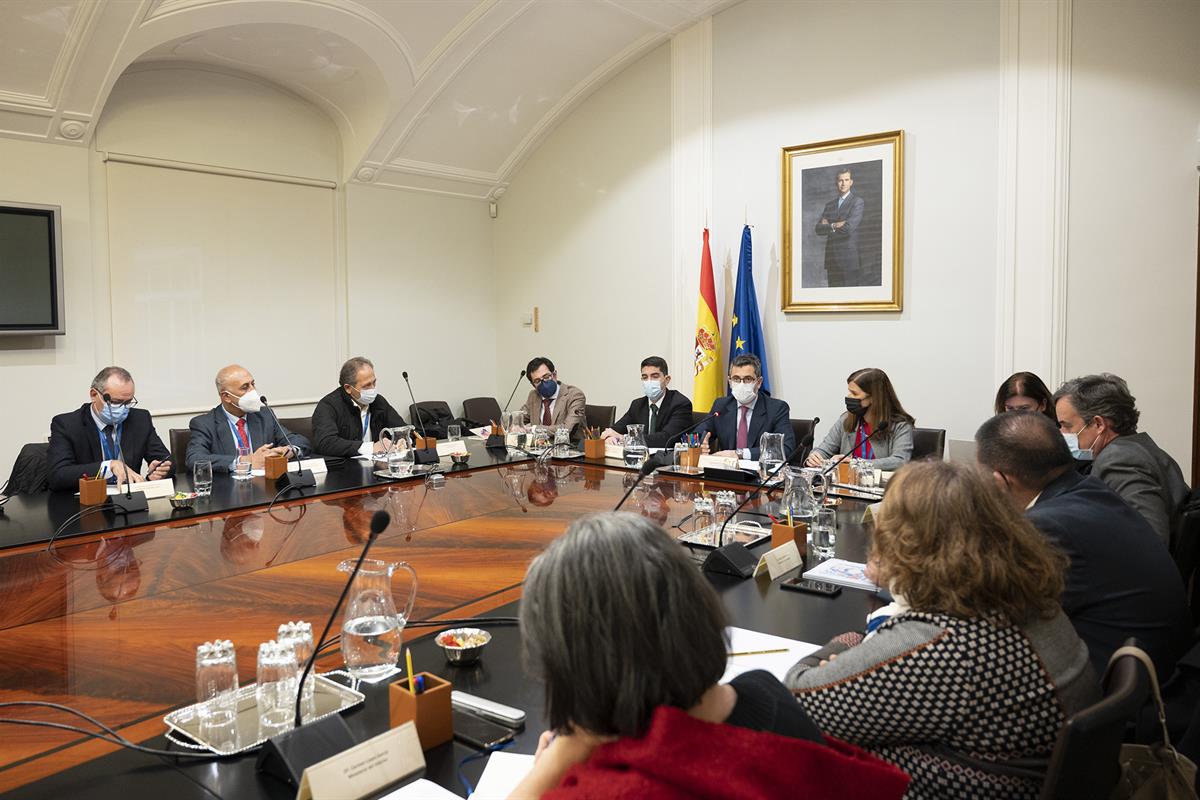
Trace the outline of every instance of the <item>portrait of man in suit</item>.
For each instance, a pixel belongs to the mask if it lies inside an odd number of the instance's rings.
[[[803,247],[802,284],[804,288],[822,287],[831,288],[881,286],[881,196],[882,164],[877,161],[817,167],[804,170],[802,180],[806,225],[802,233]]]

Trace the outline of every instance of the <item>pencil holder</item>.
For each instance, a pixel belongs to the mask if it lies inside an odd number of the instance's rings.
[[[586,439],[584,442],[584,454],[586,458],[593,459],[604,459],[606,442],[602,439]]]
[[[798,523],[791,525],[784,523],[774,523],[771,530],[771,548],[773,549],[794,540],[802,557],[806,556],[807,532],[807,523]]]
[[[389,711],[390,727],[394,728],[408,721],[414,721],[423,750],[427,750],[449,741],[453,735],[451,707],[451,683],[428,673],[416,673],[424,678],[425,690],[415,695],[409,691],[407,679],[398,680],[389,685]]]
[[[435,449],[437,445],[437,441],[436,437],[428,436],[429,437],[415,436],[415,449]]]
[[[277,454],[266,456],[264,463],[265,477],[269,480],[277,479],[287,471],[287,457]]]
[[[79,494],[80,504],[86,506],[98,505],[104,503],[107,499],[107,483],[103,477],[97,476],[96,478],[88,479],[81,478],[79,481]]]

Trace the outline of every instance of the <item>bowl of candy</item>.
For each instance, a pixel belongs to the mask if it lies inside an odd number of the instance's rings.
[[[437,635],[435,641],[443,650],[447,659],[451,664],[460,665],[468,665],[477,661],[480,657],[484,648],[491,641],[491,634],[487,631],[475,628],[458,628],[445,631]]]
[[[471,457],[469,453],[452,453],[450,456],[451,460],[454,465],[467,465]]]
[[[194,492],[190,493],[178,492],[168,498],[173,508],[178,509],[191,509],[195,504],[198,494]]]

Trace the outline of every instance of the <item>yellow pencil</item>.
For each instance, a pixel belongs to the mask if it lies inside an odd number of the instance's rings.
[[[406,663],[408,675],[408,680],[410,693],[415,694],[415,686],[413,668],[411,652],[411,648],[406,648]]]
[[[780,648],[776,649],[772,649],[755,651],[732,652],[727,654],[728,657],[732,657],[756,655],[769,654],[783,653],[788,651],[788,648]]]

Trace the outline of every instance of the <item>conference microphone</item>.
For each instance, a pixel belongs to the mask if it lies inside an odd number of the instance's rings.
[[[316,483],[314,473],[310,470],[301,469],[300,448],[292,443],[291,436],[279,421],[278,416],[269,405],[266,397],[260,394],[259,398],[264,408],[270,412],[276,429],[282,434],[290,449],[296,449],[296,472],[286,470],[277,480],[277,485],[282,486],[288,490],[315,487]]]
[[[270,738],[263,744],[255,769],[273,775],[294,785],[298,785],[305,770],[310,766],[355,746],[358,742],[340,714],[333,714],[304,726],[302,718],[303,687],[325,642],[334,621],[375,539],[390,524],[391,518],[387,511],[379,510],[371,518],[369,534],[358,559],[348,578],[319,639],[314,642],[313,651],[306,663],[297,686],[294,728]]]
[[[662,451],[651,456],[644,462],[641,468],[644,475],[660,467],[672,465],[673,459],[673,453],[671,449],[675,441],[693,431],[710,420],[719,417],[722,412],[714,411],[683,431],[667,440],[668,447]]]
[[[503,411],[507,411],[512,400],[515,396],[515,394],[520,385],[521,381],[526,377],[528,371],[521,369],[518,380],[514,386],[509,398],[504,407]]]
[[[148,502],[144,492],[139,492],[135,498],[131,490],[131,483],[128,478],[128,464],[125,468],[124,492],[113,496],[109,501],[114,510],[118,510],[127,515],[130,513],[148,510]],[[116,460],[124,464],[120,433],[114,425],[114,442],[117,451]],[[108,409],[110,419],[112,419],[112,402],[110,394],[106,392],[101,395]],[[118,489],[122,485],[119,480]]]
[[[414,449],[414,463],[420,465],[440,463],[440,458],[435,448],[423,447]],[[407,371],[403,371],[402,376],[408,388],[417,424],[420,426],[423,443],[427,436],[423,420],[422,410],[415,399]]]

